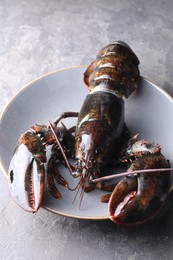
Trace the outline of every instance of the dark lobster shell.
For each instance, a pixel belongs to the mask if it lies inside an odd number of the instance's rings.
[[[125,96],[127,99],[131,93],[135,91],[137,86],[137,81],[139,77],[139,68],[138,70],[139,61],[137,57],[130,47],[126,43],[119,41],[111,43],[99,51],[96,57],[96,60],[91,63],[84,74],[84,83],[88,86],[90,91],[100,90],[104,89],[108,91],[112,91],[120,97]]]

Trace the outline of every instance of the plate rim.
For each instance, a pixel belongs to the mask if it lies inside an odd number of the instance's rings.
[[[56,210],[54,210],[46,206],[42,205],[41,204],[41,208],[43,208],[43,209],[52,213],[55,214],[65,217],[74,218],[72,219],[88,220],[107,220],[109,219],[109,215],[105,216],[89,216],[73,215],[68,213],[64,213],[60,211]]]
[[[24,91],[34,83],[43,79],[51,75],[62,72],[68,70],[84,68],[87,68],[88,65],[81,65],[77,66],[73,66],[65,68],[58,69],[53,71],[51,71],[36,78],[28,83],[22,87],[11,97],[2,110],[2,111],[0,114],[0,123],[3,118],[10,105],[20,93]],[[68,217],[76,219],[87,220],[108,220],[109,218],[109,216],[96,216],[98,217],[90,216],[72,215],[72,214],[60,212],[56,210],[52,209],[48,207],[43,204],[42,206],[41,204],[41,208],[55,214],[57,214],[61,216]],[[150,84],[159,91],[167,98],[173,103],[173,97],[165,90],[158,85],[154,83],[146,77],[140,76],[140,80],[142,79]],[[0,157],[0,168],[2,171],[7,180],[8,180],[8,174],[6,170]]]

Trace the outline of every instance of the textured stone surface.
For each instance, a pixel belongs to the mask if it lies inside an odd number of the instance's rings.
[[[62,68],[89,63],[95,57],[95,53],[102,47],[113,40],[124,40],[129,44],[138,56],[141,62],[140,68],[141,74],[162,87],[173,95],[173,0],[152,0],[148,1],[138,0],[116,0],[91,0],[86,1],[78,0],[74,1],[68,0],[40,0],[36,1],[10,0],[0,0],[0,23],[1,27],[0,38],[0,92],[0,109],[2,110],[7,102],[19,89],[32,80],[48,72]],[[57,259],[82,259],[86,260],[93,259],[142,260],[165,259],[169,260],[173,258],[173,228],[172,224],[173,210],[169,211],[161,221],[140,227],[126,229],[115,225],[108,221],[84,221],[57,216],[42,209],[36,214],[30,214],[23,211],[14,203],[9,194],[7,182],[1,171],[0,176],[0,259],[11,259],[15,260],[22,259],[28,260],[33,259]]]

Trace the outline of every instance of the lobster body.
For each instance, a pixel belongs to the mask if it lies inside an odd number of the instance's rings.
[[[90,164],[96,161],[99,165],[106,164],[111,159],[110,157],[114,154],[122,133],[124,125],[124,101],[118,98],[114,95],[106,92],[95,93],[88,95],[85,101],[79,114],[78,122],[76,132],[76,158],[85,161],[87,166],[88,162]]]
[[[123,42],[114,42],[99,51],[94,62],[91,63],[84,74],[84,81],[90,92],[90,94],[86,98],[79,114],[76,132],[76,157],[78,160],[77,167],[77,171],[82,174],[84,168],[85,175],[89,174],[91,179],[99,176],[100,169],[102,165],[107,163],[114,157],[122,135],[124,127],[124,103],[123,96],[127,97],[136,89],[139,76],[139,72],[138,68],[139,60],[127,44]]]

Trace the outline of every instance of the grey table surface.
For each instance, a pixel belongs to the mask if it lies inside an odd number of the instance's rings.
[[[141,74],[160,86],[171,95],[173,94],[173,0],[133,0],[129,1],[125,0],[88,0],[84,1],[80,0],[48,0],[29,1],[17,0],[0,0],[0,7],[0,107],[1,111],[15,93],[29,82],[42,75],[55,70],[72,66],[87,64],[93,60],[97,51],[104,46],[114,40],[122,40],[128,43],[139,57]],[[56,215],[41,209],[35,214],[26,213],[16,205],[10,196],[6,179],[1,170],[0,175],[0,259],[44,259],[69,259],[74,260],[82,259],[86,260],[93,259],[97,260],[108,259],[148,260],[159,259],[173,259],[173,212],[172,208],[159,222],[133,228],[126,228],[115,225],[109,221],[80,220],[68,218]]]

